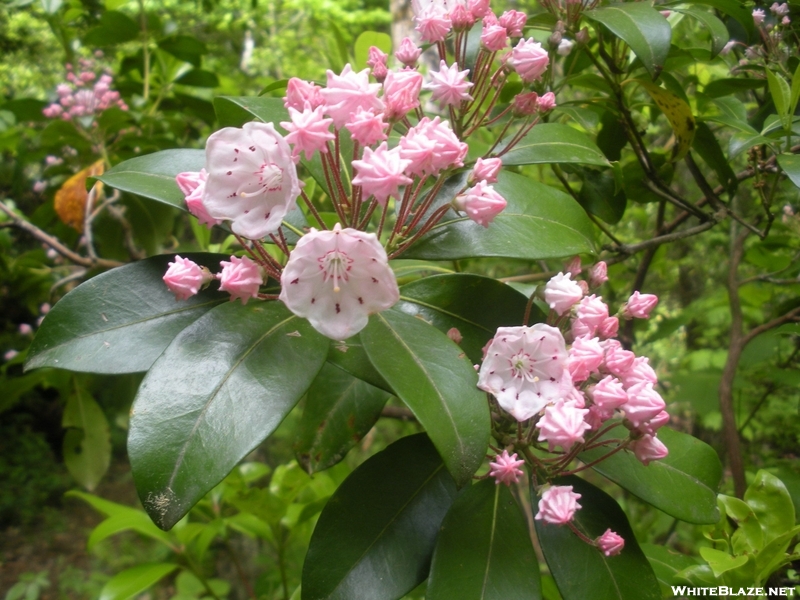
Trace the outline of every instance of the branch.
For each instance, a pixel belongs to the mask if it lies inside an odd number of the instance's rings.
[[[742,347],[746,346],[753,339],[759,335],[783,324],[789,322],[796,320],[800,320],[800,307],[796,307],[796,308],[783,315],[754,328],[742,338]]]
[[[104,268],[112,268],[120,266],[126,263],[106,259],[85,257],[73,251],[65,246],[56,238],[48,234],[11,210],[4,202],[0,201],[0,210],[8,216],[16,227],[25,231],[54,250],[68,260],[76,264],[86,267],[91,267],[98,266]]]

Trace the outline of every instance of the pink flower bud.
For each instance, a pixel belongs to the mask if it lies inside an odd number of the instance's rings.
[[[581,495],[573,492],[573,486],[553,486],[544,491],[538,505],[539,511],[535,517],[536,520],[543,520],[548,523],[559,525],[565,524],[572,520],[576,511],[581,507],[577,502]]]
[[[637,459],[647,467],[652,460],[660,460],[668,456],[669,452],[668,448],[656,437],[652,435],[646,435],[641,438],[631,443],[630,447],[633,451]]]
[[[231,261],[221,261],[222,271],[218,276],[220,283],[220,290],[228,292],[231,296],[232,301],[240,299],[243,305],[247,303],[250,298],[254,298],[258,296],[259,289],[263,282],[263,275],[258,265],[248,257],[239,258],[231,255]]]
[[[512,49],[511,56],[507,62],[519,75],[524,82],[530,82],[539,80],[548,67],[549,61],[549,57],[548,53],[539,42],[535,42],[532,38],[520,40],[516,46]],[[539,102],[540,106],[539,109],[541,112],[541,98]]]
[[[495,217],[505,209],[507,204],[506,200],[484,181],[479,181],[476,185],[457,196],[454,201],[455,208],[460,211],[465,212],[471,220],[488,229],[488,227]]]
[[[469,0],[468,4],[468,8],[474,19],[480,19],[484,17],[490,10],[490,0]]]
[[[591,374],[596,373],[604,359],[604,352],[597,338],[582,337],[575,339],[569,351],[568,368],[572,377],[573,382],[579,382],[584,381],[589,378]]]
[[[381,114],[375,114],[372,110],[366,111],[359,107],[355,113],[351,114],[350,119],[344,126],[351,132],[351,138],[363,146],[371,146],[376,143],[387,139],[386,131],[390,125],[384,121]]]
[[[406,174],[419,176],[430,175],[438,175],[441,170],[453,167],[461,167],[468,150],[467,144],[460,141],[450,127],[449,123],[436,117],[432,120],[425,116],[401,138],[398,145],[402,158],[412,161],[406,169]]]
[[[399,48],[395,53],[396,59],[408,67],[414,67],[422,52],[422,49],[416,46],[410,37],[405,37],[402,41]]]
[[[594,404],[606,413],[610,413],[626,404],[628,400],[628,395],[623,385],[619,380],[612,376],[606,376],[595,385],[589,388],[588,392]]]
[[[51,305],[48,303],[44,303],[39,307],[39,311],[41,315],[45,315],[49,313],[51,309]]]
[[[329,118],[323,118],[323,107],[320,106],[312,110],[310,103],[306,103],[302,112],[291,107],[288,108],[291,120],[290,122],[280,122],[282,127],[289,132],[285,139],[293,148],[292,156],[298,157],[301,152],[305,153],[306,160],[311,160],[315,152],[327,153],[327,142],[335,140],[335,135],[329,130],[333,120]]]
[[[386,66],[388,57],[389,56],[379,48],[375,46],[371,46],[368,50],[368,58],[366,63],[370,68],[374,69],[377,65],[381,64]]]
[[[538,102],[539,98],[537,92],[529,92],[527,93],[517,94],[514,98],[512,104],[512,112],[516,117],[535,115],[538,111]]]
[[[421,40],[426,43],[435,43],[444,41],[453,26],[449,15],[438,10],[436,6],[431,6],[415,16],[416,27],[415,28],[420,34]]]
[[[789,14],[789,7],[786,2],[779,4],[778,2],[774,2],[770,7],[770,11],[777,16],[784,17]]]
[[[30,324],[24,323],[23,323],[19,325],[18,330],[19,333],[24,336],[28,336],[33,334],[33,328]]]
[[[294,77],[288,80],[286,95],[284,98],[284,107],[302,111],[307,103],[314,109],[322,105],[324,101],[320,92],[321,88],[315,84]]]
[[[504,12],[498,20],[500,25],[506,28],[509,37],[521,37],[523,33],[523,28],[527,20],[527,14],[513,10],[508,11]]]
[[[595,295],[583,297],[577,305],[572,325],[572,330],[576,337],[580,337],[576,332],[586,330],[590,336],[594,336],[596,332],[608,317],[608,307],[602,300],[602,298]]]
[[[6,351],[3,356],[5,361],[10,361],[17,357],[19,353],[17,350],[12,349],[7,351]]]
[[[655,436],[659,429],[670,421],[670,414],[663,410],[654,417],[639,427],[638,430],[644,434]]]
[[[431,82],[425,85],[425,89],[432,91],[432,99],[440,104],[440,106],[459,106],[462,102],[474,99],[469,95],[468,91],[474,84],[466,80],[470,70],[459,71],[458,65],[454,63],[448,68],[445,61],[440,62],[440,68],[438,72],[430,72]]]
[[[369,83],[369,69],[365,69],[357,73],[352,70],[350,64],[346,64],[341,74],[337,75],[331,71],[327,71],[327,86],[319,91],[324,101],[324,112],[332,118],[336,129],[343,127],[353,113],[360,107],[367,110],[383,111],[384,105],[377,95],[382,85]]]
[[[630,368],[621,374],[621,378],[627,389],[638,383],[650,383],[655,384],[658,380],[656,373],[649,364],[649,359],[646,357],[636,357],[633,362]]]
[[[572,308],[571,307],[580,301],[583,296],[583,292],[578,284],[571,280],[571,274],[559,273],[549,280],[545,287],[544,294],[544,298],[549,307],[553,310],[560,316]]]
[[[175,255],[175,261],[169,263],[169,267],[162,279],[166,284],[170,291],[175,294],[176,300],[181,301],[186,300],[199,292],[201,287],[211,281],[213,277],[207,270],[188,259]]]
[[[615,340],[608,340],[604,342],[606,350],[605,359],[605,368],[611,373],[615,375],[620,376],[631,368],[636,357],[634,353],[623,349],[621,345]]]
[[[403,118],[409,112],[419,106],[419,96],[423,82],[422,74],[412,69],[406,69],[399,71],[392,71],[388,73],[383,84],[383,101],[385,105],[385,115],[387,120],[392,121]]]
[[[614,337],[618,334],[619,321],[617,317],[609,317],[603,321],[597,331],[598,336],[602,339],[609,339]]]
[[[544,416],[535,425],[540,431],[538,437],[539,441],[547,441],[551,453],[556,446],[561,446],[566,452],[577,442],[584,443],[583,433],[591,427],[583,418],[588,414],[589,409],[582,409],[566,404],[562,399],[553,405],[546,408]]]
[[[760,25],[764,22],[765,18],[765,11],[762,9],[754,9],[752,12],[752,16],[755,24]]]
[[[448,338],[452,340],[455,344],[460,344],[463,339],[463,336],[457,328],[453,327],[448,330],[447,333]]]
[[[590,430],[595,431],[599,430],[605,422],[615,415],[613,411],[606,411],[595,404],[589,407],[589,413],[585,416],[585,420],[590,426]]]
[[[552,110],[557,106],[555,96],[553,92],[547,92],[539,98],[537,104],[537,108],[539,112],[544,113],[548,112]]]
[[[591,267],[589,271],[589,276],[590,286],[594,288],[600,286],[608,280],[607,271],[607,265],[604,261],[600,261]]]
[[[383,141],[374,151],[366,146],[361,160],[353,160],[352,164],[356,175],[351,183],[362,186],[362,193],[365,200],[372,195],[384,207],[389,197],[399,198],[399,187],[413,183],[412,179],[406,176],[404,172],[412,162],[403,158],[399,148],[388,149],[387,143]]]
[[[609,528],[605,532],[603,535],[596,538],[595,543],[600,550],[607,557],[618,555],[624,549],[624,539]]]
[[[467,8],[464,4],[457,4],[449,14],[452,25],[454,31],[464,31],[470,29],[474,24],[476,19]]]
[[[40,194],[44,192],[47,188],[47,182],[45,181],[36,181],[32,187],[34,193]]]
[[[484,21],[480,40],[483,47],[490,52],[497,52],[505,49],[508,43],[508,36],[506,28],[497,23],[491,24]]]
[[[625,318],[638,318],[645,319],[649,318],[650,313],[658,303],[658,296],[651,294],[641,294],[636,290],[629,299],[622,313]]]
[[[517,454],[509,455],[506,449],[500,454],[495,456],[495,460],[489,463],[490,469],[489,475],[495,478],[497,484],[503,483],[508,486],[519,481],[519,477],[523,475],[523,471],[517,467],[523,465],[525,460],[517,460]]]
[[[625,416],[635,427],[639,427],[646,422],[651,420],[664,410],[665,406],[665,402],[655,389],[651,383],[639,383],[627,389],[628,400],[624,407]]]
[[[187,172],[181,173],[176,176],[176,181],[179,187],[184,194],[188,211],[198,219],[200,223],[205,225],[209,228],[222,222],[212,217],[208,212],[203,202],[203,198],[207,177],[207,173],[204,168],[199,172]]]
[[[564,265],[564,271],[570,273],[572,277],[576,277],[581,274],[581,259],[579,255],[575,255],[569,262]]]
[[[484,181],[489,184],[497,182],[497,176],[502,166],[502,159],[498,158],[478,158],[474,168],[470,177],[470,182],[479,181]]]

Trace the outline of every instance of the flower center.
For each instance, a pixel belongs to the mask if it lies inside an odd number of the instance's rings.
[[[333,280],[334,292],[340,292],[339,281],[340,279],[346,282],[349,280],[349,272],[354,261],[345,253],[337,249],[328,252],[317,260],[320,262],[320,267],[323,271],[323,281]]]
[[[258,181],[255,192],[240,192],[240,196],[245,197],[253,196],[269,192],[278,191],[282,189],[283,171],[280,167],[272,163],[263,163],[258,170],[253,174],[258,177]]]
[[[509,360],[512,376],[516,379],[523,379],[530,382],[537,382],[539,378],[534,374],[535,362],[531,356],[523,350],[520,350],[517,354],[513,355]]]

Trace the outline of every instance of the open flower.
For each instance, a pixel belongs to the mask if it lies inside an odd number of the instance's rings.
[[[399,300],[399,292],[395,276],[389,265],[386,253],[375,235],[349,228],[343,229],[338,223],[333,230],[321,231],[313,229],[299,240],[282,273],[280,298],[294,314],[306,318],[317,331],[334,340],[343,340],[356,334],[367,325],[369,315],[389,308]]]
[[[566,368],[567,354],[564,338],[558,329],[544,324],[536,324],[530,327],[502,327],[498,329],[486,352],[486,356],[480,368],[478,387],[494,395],[502,408],[521,422],[539,413],[546,405],[566,396],[572,387],[571,376]]]
[[[250,239],[259,239],[278,230],[286,213],[296,207],[296,200],[300,193],[300,185],[289,145],[270,123],[249,122],[241,128],[222,128],[210,136],[206,146],[206,159],[208,174],[202,202],[211,218],[232,221],[231,228],[233,232]]]

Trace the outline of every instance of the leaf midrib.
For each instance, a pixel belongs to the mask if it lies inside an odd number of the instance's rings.
[[[587,236],[577,229],[562,222],[553,220],[553,219],[535,215],[530,215],[526,213],[514,213],[505,211],[496,217],[496,219],[506,220],[509,217],[519,217],[542,221],[554,225],[560,226],[575,233],[581,237],[588,240]],[[464,216],[438,223],[434,226],[421,238],[420,242],[424,241],[430,236],[432,232],[455,223],[470,221],[469,217]]]
[[[489,574],[491,564],[491,560],[493,551],[494,539],[496,531],[497,513],[499,501],[499,486],[495,486],[492,521],[490,537],[488,549],[487,561],[481,593],[481,599],[486,598],[486,588],[488,584]]]
[[[465,323],[476,327],[490,333],[494,333],[494,330],[488,328],[478,323],[469,320],[460,315],[451,312],[439,307],[408,296],[401,295],[399,300],[418,305],[431,309]]]

